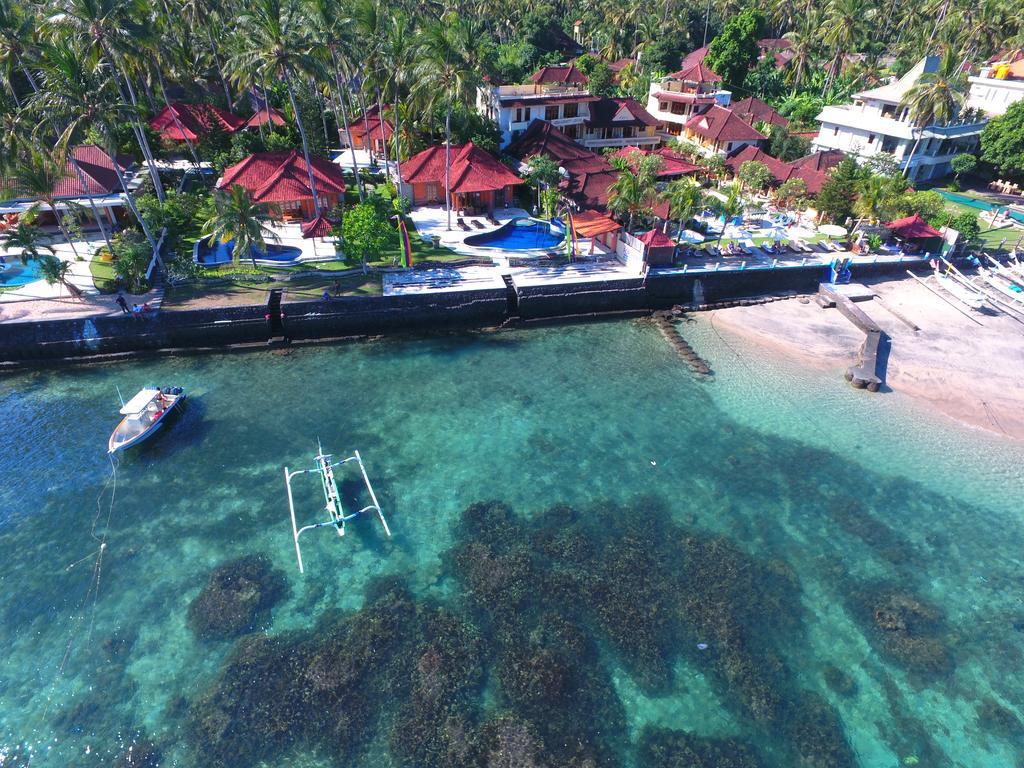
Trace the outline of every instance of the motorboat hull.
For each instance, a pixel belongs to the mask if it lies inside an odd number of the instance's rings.
[[[108,454],[113,454],[136,445],[151,437],[159,430],[163,423],[181,404],[187,395],[183,392],[177,395],[171,395],[172,400],[165,408],[141,429],[129,429],[132,420],[132,416],[125,416],[112,433],[108,441]]]

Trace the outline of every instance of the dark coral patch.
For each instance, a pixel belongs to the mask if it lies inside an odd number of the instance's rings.
[[[268,558],[261,554],[241,557],[223,564],[214,569],[205,587],[188,607],[188,623],[197,636],[204,640],[220,640],[233,638],[261,627],[272,607],[288,594],[288,589],[284,574],[273,566]]]

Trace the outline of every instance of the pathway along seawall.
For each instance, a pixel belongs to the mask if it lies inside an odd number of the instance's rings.
[[[328,300],[284,304],[286,337],[294,342],[384,333],[413,332],[450,328],[489,328],[517,319],[528,321],[667,309],[679,303],[704,308],[736,300],[789,291],[815,293],[824,269],[816,265],[763,270],[651,274],[645,279],[611,280],[516,287],[514,302],[505,288],[414,294],[398,296],[341,297]],[[0,363],[24,363],[71,358],[178,349],[206,349],[267,342],[270,336],[265,305],[193,310],[164,310],[147,317],[118,315],[27,323],[0,323]],[[886,274],[903,275],[907,262],[856,265],[857,278]]]

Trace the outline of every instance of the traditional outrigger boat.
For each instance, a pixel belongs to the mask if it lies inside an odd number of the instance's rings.
[[[392,535],[385,517],[382,512],[359,452],[355,451],[353,456],[337,461],[332,461],[333,455],[323,453],[322,447],[318,439],[318,453],[315,459],[316,465],[310,469],[290,471],[286,466],[284,470],[293,535],[300,574],[304,572],[299,541],[300,535],[305,532],[333,525],[339,537],[345,535],[345,523],[354,519],[362,514],[375,511],[388,537]],[[296,520],[291,483],[292,477],[303,474],[319,474],[325,501],[325,511],[330,515],[328,519],[299,527]],[[354,462],[358,465],[364,483],[372,503],[347,515],[343,508],[333,468]]]
[[[164,420],[186,398],[182,387],[167,387],[162,389],[158,388],[144,388],[121,407],[120,414],[124,416],[111,435],[108,441],[108,455],[140,443],[154,434],[159,428]]]

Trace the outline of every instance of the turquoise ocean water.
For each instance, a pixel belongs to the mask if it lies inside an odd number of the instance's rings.
[[[203,766],[571,765],[676,766],[1014,766],[1024,761],[1023,447],[943,421],[897,394],[873,395],[848,389],[838,372],[809,372],[771,359],[700,319],[680,328],[717,374],[699,383],[651,325],[632,321],[245,354],[166,358],[18,374],[0,380],[0,644],[0,764],[43,766],[148,765]],[[327,529],[304,535],[305,576],[296,571],[282,470],[309,465],[319,437],[329,452],[360,450],[395,535],[388,541],[372,518],[351,523],[343,540]],[[115,385],[127,396],[149,383],[182,385],[189,394],[187,409],[158,437],[111,465],[103,451],[119,407]],[[319,492],[313,478],[297,479],[299,517],[316,519]],[[359,486],[346,480],[342,492],[356,500]],[[238,605],[245,620],[224,630]]]

